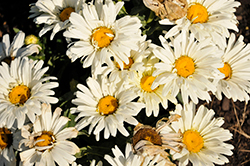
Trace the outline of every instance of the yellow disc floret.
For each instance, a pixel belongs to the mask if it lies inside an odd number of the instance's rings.
[[[195,64],[192,58],[191,58],[187,56],[182,56],[176,60],[175,63],[175,69],[177,69],[177,74],[180,76],[187,78],[188,76],[193,74],[195,70]]]
[[[33,44],[37,44],[39,40],[38,37],[37,37],[34,35],[28,35],[27,37],[26,35],[25,42],[26,45]]]
[[[129,59],[129,63],[127,64],[123,62],[123,70],[127,70],[130,69],[130,68],[134,62],[132,58],[131,57],[127,58]],[[117,68],[121,69],[120,65],[117,63],[116,64]]]
[[[15,87],[14,87],[9,94],[9,99],[12,104],[22,105],[30,98],[31,94],[30,95],[30,90],[27,86],[23,85],[19,85]]]
[[[109,46],[111,42],[112,42],[114,38],[114,34],[112,30],[106,27],[99,27],[95,29],[94,29],[91,37],[91,41],[93,45],[98,47],[99,48],[103,48]]]
[[[13,140],[12,136],[11,131],[6,128],[0,128],[0,147],[2,150],[6,148],[6,147],[11,145]]]
[[[117,110],[118,106],[118,101],[115,97],[111,96],[106,96],[100,99],[98,104],[97,107],[97,111],[102,115],[108,115],[113,113]]]
[[[193,24],[200,23],[206,23],[208,20],[209,15],[206,8],[202,5],[197,3],[198,4],[195,4],[189,7],[187,11],[187,18],[191,21],[192,21]]]
[[[59,16],[60,20],[64,22],[64,21],[69,19],[71,13],[76,11],[71,7],[67,7],[69,8],[66,8],[61,12]]]
[[[40,135],[41,136],[35,137],[35,142],[38,142],[34,145],[37,146],[41,147],[45,146],[49,146],[51,145],[55,142],[55,138],[52,132],[48,131],[42,131],[42,134]]]
[[[147,92],[152,92],[156,90],[157,89],[156,87],[153,91],[151,88],[153,81],[154,83],[155,77],[151,76],[145,76],[141,78],[140,85],[143,90]]]
[[[232,69],[230,65],[226,62],[225,62],[223,67],[218,69],[219,71],[225,75],[224,80],[227,80],[231,78],[232,76]]]
[[[196,153],[200,151],[203,148],[204,144],[203,138],[198,131],[194,130],[188,130],[184,132],[183,137],[183,142],[186,146],[186,147],[189,151],[190,152]]]

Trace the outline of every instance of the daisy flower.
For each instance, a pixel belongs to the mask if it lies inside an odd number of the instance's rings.
[[[72,24],[64,33],[64,36],[68,38],[79,39],[79,41],[72,43],[66,53],[68,57],[73,61],[80,57],[83,61],[83,66],[84,68],[88,67],[92,65],[92,72],[98,66],[104,63],[108,58],[113,57],[118,64],[123,68],[123,62],[128,65],[129,64],[130,50],[138,50],[138,44],[141,39],[141,31],[140,29],[141,25],[140,21],[137,17],[128,15],[116,20],[117,15],[125,2],[117,2],[115,5],[112,0],[105,0],[104,4],[102,0],[96,0],[95,3],[83,4],[83,10],[82,14],[72,13],[69,19]]]
[[[170,92],[167,96],[162,96],[163,85],[159,86],[154,89],[151,89],[151,86],[154,81],[157,77],[153,76],[152,75],[155,69],[153,65],[159,62],[159,59],[153,56],[149,56],[145,61],[144,67],[137,71],[137,72],[133,78],[128,78],[129,85],[132,87],[128,88],[132,90],[140,97],[138,101],[146,104],[146,115],[149,117],[153,113],[154,116],[157,117],[159,113],[159,104],[161,103],[165,110],[166,109],[168,108],[168,100],[169,100],[177,105],[177,101],[175,97],[171,96]]]
[[[195,34],[195,37],[200,41],[201,41],[208,37],[222,49],[226,47],[226,40],[229,36],[229,29],[238,32],[237,24],[238,22],[236,17],[233,13],[236,11],[236,7],[240,6],[240,2],[233,0],[187,0],[188,5],[187,14],[183,17],[175,21],[171,21],[168,19],[161,20],[159,24],[168,25],[174,25],[165,35],[165,39],[179,34],[179,31],[185,30],[190,31]]]
[[[165,128],[170,125],[171,122],[177,121],[181,117],[178,115],[174,115],[169,118],[170,119],[164,118],[163,118],[157,122],[156,127],[152,127],[148,125],[138,124],[134,129],[134,131],[132,139],[132,144],[134,152],[139,155],[146,156],[153,158],[159,154],[160,155],[157,161],[158,162],[163,160],[169,165],[175,165],[170,161],[169,157],[169,153],[165,151],[170,149],[176,152],[180,152],[183,147],[183,143],[181,141],[180,136],[181,138],[181,133],[172,133],[168,132],[168,127],[167,130]],[[169,120],[165,122],[164,121],[164,120]]]
[[[123,80],[127,80],[129,78],[134,79],[135,75],[136,75],[137,71],[142,70],[144,69],[143,64],[144,66],[143,60],[151,54],[152,50],[149,46],[150,45],[150,41],[144,41],[146,37],[147,36],[143,36],[143,38],[144,38],[142,42],[140,42],[138,50],[131,50],[129,58],[129,63],[127,64],[123,62],[123,68],[115,61],[117,60],[111,60],[107,59],[107,63],[106,61],[107,66],[103,66],[102,69],[97,69],[103,71],[101,74],[106,75],[111,74],[109,75],[110,81],[118,82]]]
[[[7,166],[11,166],[16,165],[16,159],[14,149],[18,149],[18,145],[20,140],[21,140],[21,134],[20,130],[16,130],[14,127],[8,128],[6,126],[2,124],[0,128],[0,165],[3,166],[3,165]]]
[[[99,141],[100,133],[104,128],[104,138],[107,139],[109,138],[110,134],[115,137],[117,133],[117,130],[125,136],[129,136],[128,132],[123,125],[123,121],[133,125],[137,125],[137,120],[132,116],[136,116],[139,112],[144,106],[144,104],[136,102],[132,102],[137,96],[136,94],[130,91],[125,91],[121,86],[119,90],[114,83],[109,81],[107,78],[103,77],[96,80],[90,77],[89,77],[86,82],[89,88],[79,83],[76,87],[80,90],[75,93],[77,98],[72,100],[73,105],[74,103],[77,107],[71,109],[71,113],[79,113],[75,120],[82,118],[77,124],[76,127],[79,131],[80,130],[90,124],[89,131],[89,135],[95,126],[94,135],[96,135],[96,140]]]
[[[154,89],[160,85],[164,85],[163,88],[163,97],[170,93],[175,98],[180,91],[181,96],[184,103],[188,103],[189,96],[193,102],[197,104],[199,99],[206,100],[207,102],[211,100],[211,98],[208,91],[216,91],[216,85],[212,84],[209,78],[220,78],[221,75],[217,68],[222,67],[221,58],[223,52],[220,50],[207,39],[199,42],[196,41],[193,34],[187,34],[183,32],[183,33],[176,38],[174,40],[172,43],[168,43],[165,38],[161,36],[159,37],[163,48],[154,49],[153,51],[156,57],[158,57],[161,61],[160,63],[156,63],[155,66],[156,70],[154,71],[153,76],[158,76],[152,84],[151,89]],[[170,45],[174,45],[172,49]]]
[[[9,65],[4,62],[0,65],[0,119],[0,123],[6,122],[6,126],[9,128],[12,126],[16,118],[18,127],[20,129],[23,125],[27,116],[31,122],[35,122],[35,115],[41,115],[41,102],[50,103],[57,103],[58,99],[56,97],[52,97],[49,95],[54,95],[54,91],[50,90],[60,85],[56,82],[47,82],[50,80],[55,80],[55,77],[47,77],[41,78],[48,69],[48,67],[42,68],[44,62],[42,60],[38,61],[34,61],[30,60],[26,57],[21,58],[15,58]]]
[[[54,39],[55,34],[62,30],[66,29],[70,24],[69,21],[70,14],[73,12],[80,12],[82,3],[85,3],[85,0],[39,0],[35,3],[32,3],[31,6],[30,13],[33,13],[28,17],[30,18],[34,18],[34,22],[37,24],[44,24],[44,26],[39,33],[40,37],[46,33],[48,31],[52,30],[51,37],[50,35],[50,40]]]
[[[118,147],[116,144],[114,149],[113,147],[112,150],[112,151],[115,157],[114,158],[109,155],[105,155],[104,158],[105,159],[113,166],[167,166],[169,165],[165,163],[167,162],[163,160],[159,162],[157,162],[159,155],[153,158],[147,157],[144,158],[144,157],[133,153],[131,144],[127,143],[126,145],[125,152],[125,156],[122,152]]]
[[[176,105],[176,110],[171,113],[181,115],[179,121],[174,122],[170,125],[171,129],[175,133],[179,133],[180,130],[182,134],[182,141],[185,146],[179,154],[173,151],[169,151],[173,155],[173,159],[179,159],[179,165],[187,165],[190,160],[194,166],[207,165],[213,165],[213,163],[217,164],[222,165],[229,162],[227,158],[223,155],[232,155],[233,146],[229,144],[223,142],[232,139],[232,135],[228,130],[221,128],[224,122],[223,117],[214,118],[215,111],[211,109],[208,109],[202,105],[198,109],[196,113],[195,103],[191,102],[184,107],[183,109],[181,105]]]
[[[20,145],[24,144],[28,149],[21,152],[20,154],[20,158],[23,166],[36,165],[41,165],[56,166],[55,161],[59,165],[68,165],[73,163],[77,159],[73,155],[81,151],[76,144],[66,139],[77,137],[78,132],[75,127],[70,127],[64,128],[67,123],[70,119],[66,117],[60,115],[62,110],[60,108],[56,108],[52,116],[51,106],[44,103],[42,106],[41,111],[42,112],[40,116],[37,116],[36,121],[32,124],[26,125],[22,128],[21,132],[24,139],[21,140]]]
[[[249,84],[250,76],[250,61],[249,63],[250,55],[250,45],[248,44],[246,45],[243,41],[244,37],[240,36],[236,42],[236,39],[235,34],[232,33],[229,39],[227,47],[224,52],[224,55],[222,56],[222,60],[224,64],[223,68],[219,68],[219,71],[224,74],[223,78],[219,80],[215,80],[216,82],[218,81],[217,90],[215,94],[220,101],[222,98],[222,92],[228,99],[232,98],[234,102],[235,101],[237,100],[244,101],[248,102],[249,98],[250,88],[250,82]]]
[[[20,31],[15,35],[15,36],[11,44],[10,42],[9,35],[7,34],[4,35],[0,44],[0,61],[4,61],[9,64],[14,59],[18,57],[30,56],[31,55],[34,53],[39,53],[39,49],[41,49],[41,47],[37,44],[31,44],[27,46],[23,47],[25,38],[25,36],[24,32]]]

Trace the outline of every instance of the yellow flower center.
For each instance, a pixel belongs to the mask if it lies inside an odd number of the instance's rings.
[[[9,94],[9,99],[12,104],[15,104],[22,105],[30,98],[31,94],[30,95],[30,90],[27,86],[23,85],[19,85],[19,86],[14,87]]]
[[[195,130],[188,130],[184,132],[183,137],[183,142],[186,146],[189,151],[195,153],[199,152],[203,147],[204,143],[203,138],[200,134],[200,133]]]
[[[55,138],[52,132],[48,131],[44,131],[41,133],[43,134],[37,137],[35,137],[35,142],[38,142],[34,145],[37,146],[41,147],[45,146],[49,146],[53,144],[55,142]],[[40,140],[42,141],[39,141]]]
[[[195,70],[195,64],[192,58],[191,58],[187,56],[182,56],[176,60],[175,63],[175,67],[177,70],[177,74],[180,76],[187,78],[188,76],[193,74]]]
[[[3,150],[4,149],[9,145],[11,145],[13,140],[11,132],[6,128],[0,128],[0,148]]]
[[[132,138],[132,142],[134,147],[138,142],[142,140],[146,140],[149,141],[155,145],[159,145],[161,146],[162,144],[162,140],[159,134],[152,128],[142,128],[138,130]]]
[[[225,62],[223,67],[218,69],[219,71],[225,75],[224,80],[227,80],[231,78],[232,76],[232,69],[230,65],[226,62]]]
[[[129,64],[127,64],[123,62],[123,70],[127,70],[130,69],[130,68],[134,62],[132,58],[130,56],[129,59]],[[120,65],[117,63],[116,64],[117,68],[121,69]]]
[[[67,7],[69,8],[66,8],[61,12],[59,16],[60,20],[64,22],[64,21],[69,19],[71,13],[76,11],[71,7]]]
[[[112,30],[106,27],[99,27],[95,29],[94,29],[91,37],[91,41],[94,46],[98,46],[99,48],[103,48],[109,46],[111,42],[112,42],[114,38],[114,34]]]
[[[187,18],[191,21],[192,21],[193,24],[200,23],[204,23],[208,21],[208,16],[209,16],[206,8],[202,5],[197,3],[197,4],[190,6],[187,11]]]
[[[154,81],[156,77],[150,76],[145,76],[141,78],[141,80],[140,85],[143,90],[147,92],[152,92],[156,90],[157,89],[156,87],[153,91],[151,88],[152,84]]]
[[[35,35],[28,35],[27,37],[26,35],[25,42],[26,45],[33,44],[37,44],[39,40],[38,39]]]
[[[118,106],[118,101],[115,97],[111,96],[107,96],[103,97],[103,98],[99,100],[99,102],[97,106],[97,111],[102,115],[108,115],[113,113],[117,110]]]

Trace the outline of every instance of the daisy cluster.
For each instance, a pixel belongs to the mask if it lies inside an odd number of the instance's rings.
[[[77,73],[85,78],[70,82],[72,95],[66,99],[62,96],[55,94],[62,84],[57,77],[47,73],[53,57],[46,61],[38,56],[46,48],[42,47],[37,43],[39,39],[33,35],[26,36],[20,29],[11,43],[8,33],[4,35],[0,46],[0,165],[11,166],[17,165],[29,166],[33,165],[42,166],[62,166],[87,164],[93,166],[111,165],[116,166],[162,166],[187,165],[190,161],[194,166],[223,165],[229,162],[226,156],[232,156],[233,145],[227,143],[233,136],[228,130],[222,127],[224,122],[223,117],[215,118],[216,110],[209,109],[202,105],[198,107],[199,101],[211,102],[211,96],[215,96],[219,100],[225,97],[234,101],[248,102],[250,89],[250,45],[243,42],[244,37],[235,35],[238,30],[237,26],[238,22],[234,13],[240,3],[234,0],[137,0],[133,1],[91,0],[38,0],[30,6],[30,16],[39,27],[39,38],[49,34],[49,40],[55,40],[60,34],[67,45],[65,54],[72,64],[79,63],[86,73]],[[97,146],[110,147],[105,155],[99,154],[97,158],[88,158],[89,150],[92,146],[84,139],[93,135]],[[140,17],[140,13],[128,14],[126,3],[143,5],[143,10],[148,12],[147,19]],[[156,24],[169,29],[161,29],[159,34],[146,26]],[[155,120],[155,125],[149,125],[143,120],[151,118]],[[122,144],[116,144],[120,138]],[[81,160],[83,156],[87,157]]]

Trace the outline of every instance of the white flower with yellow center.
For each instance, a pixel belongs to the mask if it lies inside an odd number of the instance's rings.
[[[235,34],[232,33],[229,39],[227,47],[224,52],[224,55],[222,56],[222,60],[224,64],[223,68],[219,68],[219,70],[224,76],[221,80],[215,80],[216,83],[218,81],[217,90],[215,94],[220,101],[222,98],[222,92],[228,99],[232,98],[234,102],[235,101],[237,100],[244,101],[248,102],[249,98],[250,88],[250,72],[249,74],[250,68],[250,45],[248,44],[246,45],[243,41],[243,36],[240,36],[236,42],[236,39]]]
[[[41,110],[40,110],[42,102],[49,103],[55,103],[59,100],[55,97],[51,97],[50,95],[54,95],[54,91],[50,89],[58,86],[58,82],[47,82],[50,80],[55,80],[55,77],[43,77],[44,73],[48,70],[48,67],[42,68],[44,63],[42,60],[38,61],[34,61],[30,60],[26,57],[21,58],[15,58],[9,65],[4,62],[0,65],[0,105],[1,103],[0,112],[0,123],[5,122],[8,128],[12,127],[12,126],[16,119],[17,121],[18,128],[21,128],[23,125],[27,116],[32,123],[35,121],[35,115],[41,115]]]
[[[223,51],[219,50],[215,45],[211,44],[209,39],[198,42],[194,39],[194,34],[189,35],[184,32],[172,41],[173,48],[170,47],[170,43],[167,42],[166,39],[160,36],[160,40],[164,48],[153,49],[153,51],[156,57],[158,57],[161,61],[160,63],[156,63],[155,66],[156,70],[154,71],[153,76],[158,76],[153,83],[151,88],[154,89],[160,85],[164,85],[163,90],[163,97],[170,93],[172,96],[176,97],[179,92],[181,93],[182,99],[184,103],[188,103],[189,97],[194,103],[198,103],[198,99],[206,100],[208,102],[211,98],[208,91],[216,91],[216,85],[212,84],[209,78],[221,78],[218,69],[223,66],[221,62],[221,58]]]
[[[18,149],[18,145],[21,138],[21,132],[18,130],[16,130],[12,127],[7,129],[5,125],[1,125],[0,130],[0,165],[3,166],[12,166],[16,165],[16,158],[15,154],[14,149]]]
[[[25,138],[21,140],[20,145],[24,144],[28,149],[21,152],[20,154],[20,158],[23,166],[38,165],[56,166],[55,161],[59,165],[68,165],[73,163],[77,159],[73,156],[77,153],[81,151],[80,150],[75,143],[67,140],[68,139],[77,137],[78,132],[75,127],[70,127],[64,128],[70,119],[66,117],[60,115],[62,110],[60,108],[56,108],[52,116],[51,106],[43,103],[41,110],[41,115],[37,116],[36,120],[33,124],[27,125],[22,128],[22,136]]]
[[[233,0],[187,0],[188,5],[187,14],[182,18],[175,21],[171,21],[167,19],[161,20],[159,24],[170,25],[175,25],[166,33],[165,37],[168,38],[179,34],[179,31],[185,30],[190,31],[195,34],[195,36],[200,42],[206,38],[211,38],[213,42],[217,44],[219,47],[224,49],[226,46],[226,40],[229,36],[229,29],[231,30],[238,31],[237,24],[238,22],[234,13],[236,10],[235,8],[239,6],[240,2]]]
[[[157,162],[160,156],[161,155],[157,155],[157,156],[152,158],[148,156],[146,157],[144,157],[140,155],[134,154],[132,150],[132,145],[128,143],[126,145],[125,152],[125,156],[123,153],[116,145],[115,148],[112,148],[112,151],[115,157],[114,158],[109,155],[105,155],[104,158],[113,166],[168,166],[168,164],[166,164],[166,161],[162,160],[158,162]]]
[[[162,95],[163,85],[161,85],[155,88],[156,89],[151,89],[152,84],[157,77],[158,76],[152,76],[152,75],[155,69],[153,65],[159,62],[159,59],[154,57],[153,59],[150,55],[145,61],[144,68],[140,69],[137,73],[136,72],[134,78],[129,78],[128,80],[131,91],[132,90],[140,97],[138,101],[146,104],[146,115],[149,117],[153,113],[154,116],[157,117],[159,113],[159,106],[160,102],[161,104],[166,110],[168,107],[168,100],[169,100],[173,103],[177,104],[177,101],[175,97],[170,94],[170,93],[165,96]]]
[[[31,44],[27,46],[23,47],[24,45],[25,36],[24,32],[20,31],[15,35],[15,36],[11,44],[10,42],[9,35],[7,34],[4,35],[0,44],[0,61],[4,61],[9,64],[10,64],[12,60],[18,57],[30,56],[31,55],[34,53],[39,53],[39,49],[41,49],[41,47],[37,44]]]
[[[144,41],[140,42],[138,50],[131,50],[129,60],[129,64],[127,64],[123,62],[123,69],[116,61],[109,60],[108,59],[106,63],[108,65],[103,67],[102,68],[103,71],[102,74],[105,75],[111,74],[109,75],[110,81],[120,82],[118,81],[126,80],[129,78],[134,79],[135,75],[136,75],[137,71],[142,70],[144,69],[143,64],[144,66],[143,59],[145,59],[152,51],[152,49],[150,47],[149,49],[150,41]],[[145,39],[146,36],[142,37]]]
[[[102,0],[96,0],[94,5],[91,3],[82,5],[84,9],[82,14],[72,13],[69,19],[72,24],[64,33],[64,36],[69,38],[80,39],[80,40],[75,42],[67,51],[67,56],[73,61],[80,57],[83,61],[83,66],[84,68],[88,67],[92,65],[92,70],[104,63],[108,58],[113,57],[122,69],[123,67],[123,62],[128,65],[130,61],[129,60],[131,50],[137,50],[138,48],[139,41],[141,41],[141,31],[140,29],[141,25],[140,21],[137,17],[125,16],[117,20],[116,19],[117,15],[125,2],[118,2],[115,4],[110,0],[106,0],[104,4]]]
[[[187,165],[190,160],[194,166],[207,165],[213,165],[213,163],[217,164],[222,165],[229,162],[227,158],[223,155],[232,155],[233,146],[229,144],[223,142],[232,139],[232,134],[227,130],[221,127],[224,122],[223,118],[214,118],[215,113],[212,109],[208,109],[202,105],[198,109],[196,113],[195,103],[191,102],[188,105],[187,103],[183,109],[181,105],[176,105],[176,110],[171,113],[181,115],[180,121],[172,122],[169,132],[171,131],[178,134],[180,130],[182,134],[182,141],[185,146],[179,154],[171,150],[170,153],[173,154],[173,159],[179,159],[179,165]]]
[[[121,86],[118,90],[115,84],[106,78],[102,77],[102,78],[96,80],[90,77],[87,80],[87,84],[89,88],[81,84],[78,84],[77,87],[80,91],[75,92],[77,98],[72,100],[73,104],[77,105],[77,108],[71,108],[71,113],[79,113],[75,120],[82,118],[77,124],[76,127],[79,131],[80,130],[90,124],[89,131],[89,135],[94,128],[93,134],[96,135],[96,140],[100,141],[99,140],[100,136],[100,132],[104,129],[104,138],[108,139],[110,135],[115,137],[117,133],[117,130],[125,136],[129,136],[128,131],[124,128],[123,121],[133,125],[137,125],[137,120],[132,116],[136,116],[144,106],[144,104],[136,102],[132,102],[137,96],[136,94],[130,91],[124,91]]]
[[[32,5],[29,13],[33,13],[28,17],[30,18],[34,18],[34,22],[37,24],[44,24],[44,26],[40,32],[39,33],[40,38],[43,35],[48,31],[52,30],[51,37],[50,35],[50,40],[54,39],[55,34],[62,30],[66,29],[70,24],[69,21],[70,14],[73,12],[80,12],[82,3],[85,3],[85,0],[39,0],[35,3],[31,4]]]

